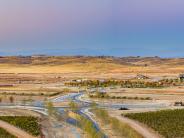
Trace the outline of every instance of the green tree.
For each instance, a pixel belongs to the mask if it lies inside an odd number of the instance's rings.
[[[78,110],[78,104],[72,101],[69,103],[69,107],[74,111]]]
[[[91,107],[92,109],[96,109],[97,107],[97,103],[93,102],[91,105]]]
[[[25,97],[22,101],[22,103],[25,107],[27,101],[26,101]]]
[[[10,103],[13,103],[14,101],[14,100],[13,96],[10,96],[9,99]]]
[[[49,116],[51,116],[55,115],[56,111],[54,107],[52,102],[51,101],[47,101],[49,102],[46,102],[46,108]]]

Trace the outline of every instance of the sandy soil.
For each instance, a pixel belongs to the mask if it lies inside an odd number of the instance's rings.
[[[126,99],[106,99],[90,98],[91,99],[90,100],[98,102],[96,101],[98,101],[106,103],[165,103],[169,105],[174,105],[174,103],[178,101],[183,101],[184,103],[184,87],[182,86],[175,86],[177,87],[160,88],[162,89],[152,88],[121,88],[111,89],[107,88],[106,92],[107,90],[108,95],[112,96],[116,96],[116,97],[120,96],[121,97],[133,97],[146,98],[148,97],[152,99],[150,100],[140,100],[130,99],[132,100]],[[85,95],[85,99],[90,99],[87,95]]]
[[[0,116],[29,116],[42,117],[40,114],[29,110],[26,110],[26,111],[22,109],[0,109]]]

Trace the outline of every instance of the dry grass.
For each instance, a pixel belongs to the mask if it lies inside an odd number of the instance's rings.
[[[0,58],[0,72],[3,73],[76,73],[74,72],[82,73],[89,72],[110,73],[179,73],[183,71],[184,63],[184,59],[171,59],[149,58],[113,58],[83,57],[49,57],[35,58],[31,58],[25,59],[27,58],[9,57],[3,57],[5,58]]]

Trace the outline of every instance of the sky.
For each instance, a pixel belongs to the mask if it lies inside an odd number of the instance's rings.
[[[89,55],[130,56],[150,56],[173,57],[184,57],[184,0],[12,0],[0,0],[0,55],[32,55],[37,54],[60,55]]]

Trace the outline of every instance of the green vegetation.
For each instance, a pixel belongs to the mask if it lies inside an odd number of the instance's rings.
[[[82,115],[72,111],[69,111],[68,113],[69,117],[70,117],[76,120],[76,124],[75,125],[82,129],[85,133],[87,136],[85,137],[90,138],[103,138],[104,135],[100,130],[99,131],[91,120],[87,118]]]
[[[53,105],[54,104],[50,101],[46,101],[45,103],[45,107],[47,110],[49,116],[56,116],[57,112]]]
[[[129,118],[137,120],[145,124],[153,129],[162,135],[167,138],[179,138],[184,137],[184,109],[178,109],[176,110],[168,110],[153,112],[140,113],[126,114],[125,116]]]
[[[48,93],[50,92],[46,93],[41,93],[43,92],[35,93],[37,92],[33,93],[31,93],[25,92],[27,93],[22,92],[24,93],[19,92],[15,93],[17,92],[9,92],[11,93],[7,92],[1,92],[1,95],[5,95],[16,96],[50,96],[48,97],[56,96],[62,93],[63,92],[52,92]]]
[[[109,116],[108,112],[106,110],[98,108],[93,109],[94,112],[99,119],[106,125],[110,125],[111,127],[113,132],[114,132],[121,137],[132,138],[141,138],[143,137],[139,134],[129,126],[126,124],[122,122],[121,122],[117,119],[113,117]]]
[[[20,129],[24,130],[29,133],[35,136],[39,136],[40,134],[40,125],[38,123],[38,118],[33,117],[29,116],[31,117],[23,116],[0,116],[0,120],[2,120],[11,124],[20,128]]]
[[[84,80],[86,81],[76,82],[69,82],[65,83],[65,85],[70,86],[87,87],[85,86],[90,87],[108,87],[121,86],[123,88],[160,88],[165,86],[164,84],[159,82],[160,81],[156,82],[141,81],[137,81],[123,80],[107,80],[103,81],[95,80]]]
[[[152,100],[152,98],[148,97],[132,97],[122,96],[124,97],[120,96],[110,96],[106,93],[95,92],[97,93],[93,94],[89,94],[89,97],[92,98],[99,98],[114,99],[122,99],[137,100]]]
[[[2,128],[0,128],[0,138],[17,138]]]
[[[184,80],[182,79],[176,78],[178,79],[166,79],[160,80],[160,83],[162,83],[169,86],[178,86],[183,84]]]
[[[11,96],[9,97],[10,103],[13,103],[14,102],[14,98]]]
[[[73,110],[71,111],[75,111],[78,110],[78,106],[79,108],[78,104],[72,101],[69,103],[69,107]]]
[[[87,133],[88,137],[89,138],[101,138],[105,135],[100,131],[97,131],[95,127],[91,121],[82,116],[80,116],[78,120],[78,122],[81,129],[82,127],[82,131],[83,130]]]
[[[72,101],[69,104],[70,109],[71,107],[72,112],[70,112],[75,119],[77,120],[76,125],[82,129],[87,135],[88,138],[103,138],[104,134],[100,131],[97,130],[94,125],[93,122],[81,115],[76,112],[78,110],[79,106],[78,104]],[[93,103],[93,106],[96,106],[96,104],[94,105]]]

